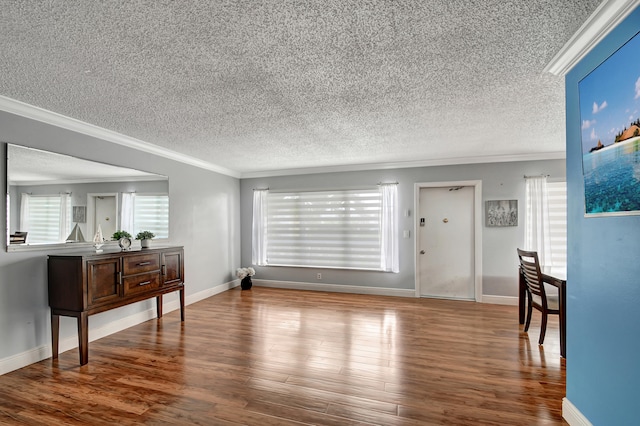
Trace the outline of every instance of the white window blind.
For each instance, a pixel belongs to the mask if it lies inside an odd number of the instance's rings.
[[[383,197],[380,190],[367,190],[323,191],[312,192],[278,193],[269,192],[266,197],[266,225],[265,238],[266,264],[278,266],[293,266],[380,270],[384,268],[382,258]]]
[[[70,231],[71,204],[67,202],[63,205],[61,195],[31,195],[26,198],[28,206],[26,206],[27,217],[25,218],[27,223],[21,231],[28,231],[28,243],[62,243]],[[61,212],[61,207],[65,208],[66,212]]]
[[[562,181],[551,182],[544,177],[527,178],[526,194],[525,239],[525,250],[537,250],[542,266],[549,266],[558,267],[566,266],[567,259],[566,214],[567,199],[566,190],[566,182]]]
[[[136,195],[133,198],[133,236],[142,231],[150,231],[155,234],[155,238],[168,238],[169,232],[168,226],[169,204],[169,198],[167,194],[147,195]]]
[[[551,250],[551,258],[553,266],[566,266],[567,262],[567,199],[566,182],[553,182],[547,181],[548,208],[549,212],[549,230]]]

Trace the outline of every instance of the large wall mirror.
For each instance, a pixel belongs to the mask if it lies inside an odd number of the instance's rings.
[[[159,238],[169,238],[169,194],[167,177],[132,169],[105,164],[42,150],[7,143],[7,195],[7,222],[6,243],[7,251],[63,247],[91,246],[98,229],[108,242],[114,233],[121,230],[128,231],[134,238],[139,231],[151,231]]]

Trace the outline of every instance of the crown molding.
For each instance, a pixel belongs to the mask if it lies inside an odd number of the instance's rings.
[[[606,36],[640,4],[640,0],[607,0],[602,3],[552,59],[543,71],[558,75],[564,76],[581,60]]]
[[[232,177],[239,178],[241,174],[236,171],[215,165],[205,161],[131,137],[103,128],[69,117],[7,97],[0,95],[0,110],[61,128],[93,137],[155,155]]]
[[[392,169],[486,163],[563,159],[567,157],[565,152],[551,152],[527,154],[465,157],[402,162],[362,164],[260,171],[243,173],[229,169],[146,142],[72,118],[0,95],[0,110],[13,114],[65,129],[152,154],[232,177],[237,178],[253,178],[324,173]]]
[[[394,169],[458,165],[469,164],[531,161],[561,159],[566,159],[566,151],[556,151],[554,152],[548,152],[529,154],[523,154],[462,157],[402,162],[361,164],[337,166],[318,167],[248,172],[241,173],[240,179],[314,174],[341,172]]]
[[[97,183],[96,179],[82,178],[84,179],[65,179],[53,180],[31,181],[6,181],[9,185],[18,187],[25,186],[38,186],[49,185],[72,184],[82,184]],[[158,176],[142,176],[114,177],[100,177],[99,181],[100,183],[125,182],[138,182],[161,181],[166,181],[169,179],[165,176],[156,175]]]

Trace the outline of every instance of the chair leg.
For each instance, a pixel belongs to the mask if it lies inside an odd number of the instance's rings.
[[[528,301],[528,305],[527,316],[524,331],[527,332],[529,328],[531,320],[532,314],[532,298],[530,293],[528,293],[528,298],[527,296]]]
[[[542,319],[540,335],[539,340],[539,345],[543,344],[546,332],[547,322],[548,316],[546,312],[542,312]]]

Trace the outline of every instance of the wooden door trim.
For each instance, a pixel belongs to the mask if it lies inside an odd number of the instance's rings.
[[[414,190],[414,257],[415,297],[420,297],[420,292],[419,243],[420,194],[420,190],[424,188],[436,188],[460,186],[470,186],[474,188],[474,275],[475,301],[482,302],[482,211],[482,180],[468,180],[466,181],[428,182],[414,183]]]

